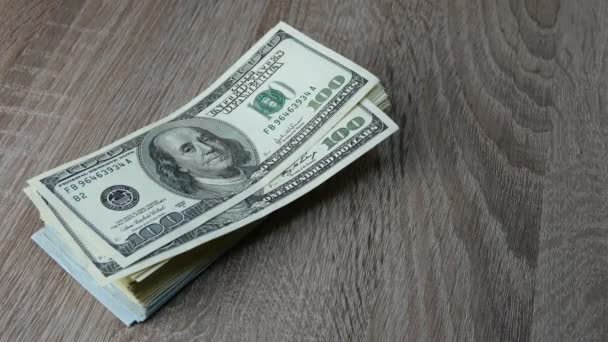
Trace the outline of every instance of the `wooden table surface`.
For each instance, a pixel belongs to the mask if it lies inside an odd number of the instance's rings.
[[[309,1],[88,1],[0,0],[0,302],[0,341],[194,340],[209,341],[259,340],[264,341],[443,341],[608,341],[608,3],[604,1],[511,0]],[[378,75],[388,92],[394,108],[389,113],[401,127],[400,132],[305,197],[270,217],[262,228],[204,273],[146,322],[127,329],[29,239],[40,224],[36,210],[21,191],[29,177],[101,147],[177,109],[209,85],[278,20],[285,21]]]

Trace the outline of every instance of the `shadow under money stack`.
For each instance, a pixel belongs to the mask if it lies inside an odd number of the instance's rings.
[[[260,222],[265,216],[295,200],[325,181],[396,131],[397,127],[383,112],[388,106],[387,97],[377,78],[356,64],[317,43],[286,24],[280,23],[264,36],[211,86],[190,102],[170,115],[84,157],[65,164],[29,180],[25,191],[39,211],[45,226],[33,235],[33,240],[77,281],[127,325],[143,321],[227,250],[233,246],[258,225],[260,230],[270,223]]]

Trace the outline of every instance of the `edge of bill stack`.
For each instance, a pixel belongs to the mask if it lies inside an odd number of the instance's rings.
[[[46,172],[28,181],[29,185],[51,204],[72,229],[77,239],[84,248],[98,252],[100,257],[112,259],[122,267],[127,267],[179,237],[231,208],[262,189],[307,151],[378,84],[377,78],[356,64],[317,43],[286,24],[280,23],[268,33],[209,88],[176,112],[121,139],[95,152]],[[207,145],[215,145],[213,154],[199,164],[194,164],[179,153],[186,153],[180,141],[193,141],[210,141]],[[217,238],[228,231],[215,230],[210,238]],[[303,71],[302,65],[315,69]],[[216,169],[208,167],[213,159]]]
[[[127,325],[146,319],[181,288],[202,271],[214,260],[235,244],[253,228],[249,225],[221,238],[209,241],[167,261],[167,265],[160,268],[141,282],[133,282],[123,279],[104,286],[93,277],[87,269],[87,260],[79,259],[70,253],[71,248],[66,248],[64,238],[56,234],[52,228],[45,227],[31,237],[78,282]],[[270,184],[266,195],[275,193],[282,197],[281,201],[262,207],[254,217],[254,221],[258,222],[269,213],[300,197],[334,175],[399,129],[393,121],[370,102],[366,100],[351,111],[325,138],[332,138],[332,141],[321,140],[316,149],[311,150],[289,169],[293,176],[283,174],[283,179]],[[337,131],[350,125],[353,134],[340,133],[336,135]],[[299,174],[313,177],[298,185]],[[292,191],[286,196],[282,195],[283,190]],[[331,153],[322,154],[322,149],[328,149]],[[263,229],[266,225],[262,222],[259,229]],[[315,159],[316,154],[322,155]]]

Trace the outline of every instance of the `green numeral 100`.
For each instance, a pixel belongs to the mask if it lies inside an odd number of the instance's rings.
[[[336,130],[328,137],[324,139],[322,143],[326,145],[329,149],[333,148],[336,144],[348,136],[350,132],[362,127],[365,121],[362,117],[355,117],[348,122],[345,127],[341,127]]]
[[[345,77],[338,75],[331,79],[328,84],[327,88],[324,88],[319,91],[313,100],[308,103],[308,107],[310,107],[316,111],[321,105],[324,102],[331,96],[333,90],[335,90],[341,86],[345,81]]]

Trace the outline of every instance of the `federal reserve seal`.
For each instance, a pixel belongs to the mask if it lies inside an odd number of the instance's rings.
[[[104,206],[109,209],[118,211],[127,210],[134,207],[139,201],[139,193],[133,188],[129,186],[123,185],[114,185],[104,190],[101,195],[101,201]]]

